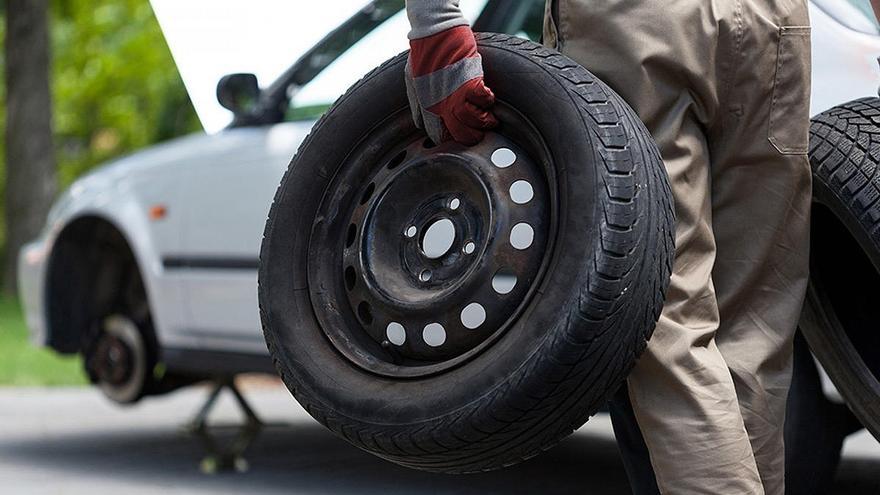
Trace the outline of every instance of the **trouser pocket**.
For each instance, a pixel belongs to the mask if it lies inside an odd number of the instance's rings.
[[[810,80],[811,52],[810,26],[783,26],[779,30],[776,70],[772,94],[768,138],[771,143],[781,154],[804,154],[808,151],[809,128]]]

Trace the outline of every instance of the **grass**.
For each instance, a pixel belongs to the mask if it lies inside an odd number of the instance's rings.
[[[48,386],[83,385],[87,383],[79,356],[62,356],[50,350],[32,345],[28,339],[28,331],[18,301],[8,298],[0,298],[0,386]]]

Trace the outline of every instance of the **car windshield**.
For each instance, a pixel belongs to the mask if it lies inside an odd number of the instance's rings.
[[[856,31],[868,34],[880,35],[880,27],[870,4],[870,0],[813,0],[814,3],[823,11],[845,26]]]
[[[289,90],[289,100],[285,117],[285,121],[308,120],[318,118],[344,91],[376,66],[408,48],[407,35],[409,27],[405,12],[400,10],[375,28],[353,40],[337,59],[328,65],[310,81],[301,87],[292,86]],[[537,40],[541,37],[544,0],[529,0],[515,3],[504,2],[504,15],[492,15],[502,22],[489,22],[487,27],[495,31],[501,31]],[[473,22],[485,11],[490,0],[461,0],[461,7],[464,14]]]

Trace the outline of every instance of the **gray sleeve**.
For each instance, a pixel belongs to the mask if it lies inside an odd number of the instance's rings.
[[[459,0],[406,0],[407,15],[412,29],[408,35],[409,39],[418,39],[430,36],[454,27],[469,24],[459,9]]]

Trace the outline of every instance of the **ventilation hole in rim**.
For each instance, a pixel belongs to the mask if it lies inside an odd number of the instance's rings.
[[[518,223],[511,229],[510,238],[510,243],[516,250],[524,250],[530,247],[534,240],[534,230],[531,225],[524,223]]]
[[[387,325],[386,330],[386,336],[389,342],[397,346],[401,346],[405,343],[406,339],[406,334],[405,327],[399,323],[395,322],[392,322]]]
[[[422,250],[428,259],[437,259],[448,253],[454,243],[456,236],[456,231],[455,226],[451,220],[447,218],[443,218],[431,224],[425,232],[421,244]]]
[[[463,247],[462,251],[466,254],[473,254],[476,248],[476,246],[474,242],[467,242]]]
[[[361,199],[360,204],[363,205],[367,203],[369,201],[373,194],[375,190],[375,183],[371,182],[367,187]]]
[[[500,295],[505,295],[511,292],[516,286],[518,280],[516,274],[511,270],[506,268],[502,268],[493,276],[492,283],[493,290]]]
[[[463,309],[460,316],[462,324],[467,328],[472,330],[481,326],[486,320],[487,315],[484,307],[478,303],[471,303]]]
[[[365,301],[359,304],[357,311],[360,321],[364,324],[368,326],[372,324],[373,318],[370,304]]]
[[[357,278],[357,273],[353,266],[348,266],[345,271],[345,282],[346,286],[349,291],[353,290],[356,284]]]
[[[534,191],[531,184],[527,181],[523,180],[518,180],[511,185],[509,191],[511,199],[514,203],[521,204],[525,204],[531,201],[534,196]]]
[[[517,158],[516,154],[511,150],[507,148],[498,148],[491,156],[491,160],[494,165],[499,168],[506,168],[514,164]]]
[[[388,163],[387,168],[388,170],[392,170],[401,164],[405,159],[408,153],[404,150],[397,155]]]
[[[355,224],[351,224],[349,227],[346,238],[346,246],[347,248],[351,247],[354,243],[356,238],[357,232],[357,227]]]
[[[430,323],[424,327],[423,334],[423,339],[428,346],[434,347],[438,347],[444,344],[446,340],[446,332],[444,327],[438,323]]]
[[[418,232],[418,228],[414,226],[410,226],[405,230],[404,235],[409,238],[411,238],[415,237]]]

